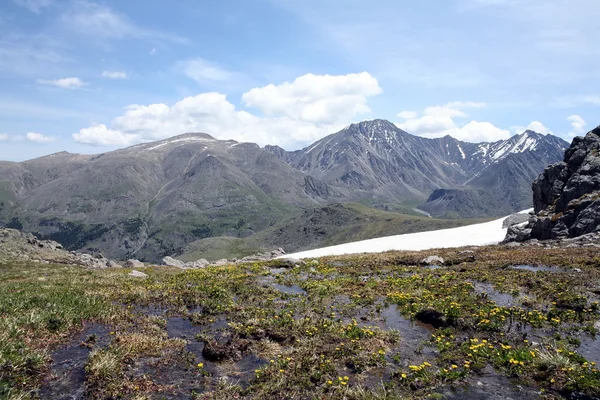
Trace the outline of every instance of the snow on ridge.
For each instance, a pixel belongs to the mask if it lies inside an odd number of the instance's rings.
[[[465,154],[463,150],[459,144],[457,144],[458,150],[460,151],[463,161],[466,157]]]
[[[168,140],[159,144],[146,149],[144,150],[149,151],[154,150],[169,144],[180,142],[212,142],[216,141],[216,139],[212,139],[199,137],[190,136],[190,137],[179,138],[179,139]]]
[[[394,250],[417,251],[438,248],[448,248],[468,246],[479,246],[497,244],[505,238],[507,229],[502,227],[503,222],[507,217],[503,217],[494,221],[455,228],[384,237],[360,241],[290,254],[283,256],[301,259],[348,254],[367,253],[376,253]],[[521,213],[528,213],[531,209],[521,211]]]

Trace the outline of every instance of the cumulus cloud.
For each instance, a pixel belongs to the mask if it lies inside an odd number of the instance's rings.
[[[55,141],[54,137],[44,135],[40,133],[32,132],[28,132],[25,136],[25,138],[29,141],[37,143],[47,143]]]
[[[129,134],[114,130],[108,129],[105,124],[100,124],[91,127],[82,129],[77,133],[73,134],[74,139],[78,142],[98,146],[126,146],[138,142],[140,138],[135,134]]]
[[[102,73],[102,77],[110,79],[127,79],[128,77],[128,73],[123,71],[103,71]]]
[[[371,110],[367,103],[367,98],[382,92],[377,80],[367,72],[336,76],[328,75],[318,75],[308,74],[297,78],[292,82],[288,82],[278,85],[271,84],[260,88],[255,88],[243,94],[242,99],[245,105],[259,109],[265,116],[285,116],[292,119],[316,123],[331,123],[343,120],[347,120],[356,115],[369,112]]]
[[[469,116],[467,110],[485,107],[486,103],[469,101],[465,102],[456,101],[440,106],[434,106],[426,107],[422,113],[403,112],[397,115],[405,120],[397,125],[402,129],[410,133],[421,136],[433,138],[448,135],[467,142],[491,142],[505,139],[516,133],[521,133],[528,129],[544,134],[551,133],[540,121],[531,122],[527,127],[513,127],[509,129],[502,129],[489,122],[472,120],[466,123],[465,119]]]
[[[571,130],[568,135],[571,137],[577,136],[581,135],[585,133],[585,128],[587,124],[586,122],[581,116],[577,115],[572,115],[567,118],[571,125]]]
[[[89,84],[76,77],[70,77],[66,78],[52,80],[47,80],[39,79],[37,83],[54,86],[64,89],[79,89]]]
[[[528,130],[533,131],[537,133],[545,135],[554,133],[548,128],[540,121],[532,121],[529,125],[525,126],[514,126],[509,129],[514,134],[520,134]]]
[[[242,95],[244,103],[261,111],[263,116],[238,109],[222,93],[210,92],[184,98],[170,106],[162,103],[146,105],[131,105],[126,108],[124,114],[114,119],[109,130],[105,124],[83,129],[72,136],[77,142],[98,145],[128,145],[143,141],[157,140],[187,132],[207,132],[220,139],[233,139],[264,144],[276,144],[288,148],[296,148],[321,138],[344,127],[349,121],[357,116],[370,111],[367,101],[369,97],[381,92],[377,80],[367,73],[338,76],[305,75],[292,82],[252,89]]]

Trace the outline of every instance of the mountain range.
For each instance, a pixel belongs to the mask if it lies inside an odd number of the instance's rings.
[[[568,143],[556,137],[528,131],[500,142],[475,144],[459,141],[449,136],[433,139],[410,135],[384,119],[354,124],[301,150],[290,152],[276,146],[262,148],[255,144],[216,139],[205,133],[192,133],[96,155],[82,155],[63,152],[19,163],[0,161],[0,224],[33,232],[42,237],[59,241],[69,249],[95,248],[114,258],[134,257],[149,260],[180,253],[191,243],[217,237],[247,238],[262,232],[285,233],[288,250],[301,250],[316,244],[315,240],[295,240],[293,235],[312,235],[307,231],[298,232],[288,224],[298,224],[297,215],[327,215],[332,203],[345,210],[344,215],[361,215],[348,220],[357,221],[367,213],[378,221],[390,220],[389,214],[371,214],[371,206],[386,211],[412,212],[415,207],[436,217],[451,218],[478,218],[502,215],[531,206],[531,183],[547,165],[561,160]],[[432,228],[440,220],[414,216],[425,229]],[[368,207],[345,206],[340,203],[358,203]],[[272,236],[266,243],[276,245],[276,236]],[[366,238],[355,232],[353,239]],[[460,222],[444,222],[446,227]],[[338,234],[348,227],[339,226]]]

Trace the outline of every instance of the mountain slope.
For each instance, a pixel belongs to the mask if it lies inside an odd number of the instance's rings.
[[[97,248],[116,258],[137,257],[150,260],[172,253],[186,243],[203,237],[223,235],[246,236],[261,230],[295,207],[317,204],[342,193],[292,168],[253,144],[217,140],[206,134],[186,134],[162,141],[144,144],[95,156],[74,159],[73,155],[59,154],[18,164],[0,165],[0,177],[10,189],[11,200],[0,213],[3,222],[8,225],[14,218],[26,230],[60,241],[69,248],[88,247]],[[62,169],[52,169],[56,163],[66,166]]]
[[[388,121],[375,120],[353,124],[341,131],[329,136],[302,150],[291,152],[272,146],[265,149],[297,169],[333,185],[349,188],[353,200],[370,204],[407,202],[424,203],[419,207],[435,216],[476,217],[504,215],[531,206],[530,183],[546,166],[561,159],[568,143],[552,135],[541,135],[530,130],[505,140],[492,143],[469,143],[460,141],[449,136],[433,139],[418,137],[403,131]]]
[[[241,257],[281,247],[287,252],[294,252],[354,241],[415,232],[430,231],[466,225],[478,222],[473,220],[449,220],[429,218],[419,215],[409,215],[372,209],[358,204],[338,204],[334,203],[323,206],[306,208],[283,219],[274,225],[252,236],[241,238],[229,238],[223,237],[202,239],[188,244],[177,258],[187,261],[191,261],[203,258],[215,260],[227,257]]]

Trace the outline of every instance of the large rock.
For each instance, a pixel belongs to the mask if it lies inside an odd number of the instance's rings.
[[[175,259],[171,257],[167,256],[162,259],[162,264],[168,266],[176,267],[180,268],[184,268],[185,267],[185,263],[182,261]]]
[[[531,216],[527,213],[516,213],[507,217],[503,222],[503,228],[508,228],[512,226],[522,224],[528,222]]]
[[[134,259],[129,259],[122,265],[126,268],[141,268],[145,267],[144,263],[138,260]]]
[[[128,274],[129,276],[143,278],[147,277],[148,275],[140,271],[134,270]]]
[[[564,161],[550,166],[532,184],[535,216],[531,217],[526,227],[515,226],[509,227],[505,241],[523,241],[531,239],[543,240],[572,238],[598,231],[600,227],[600,126],[589,132],[585,137],[576,137],[565,153]]]

